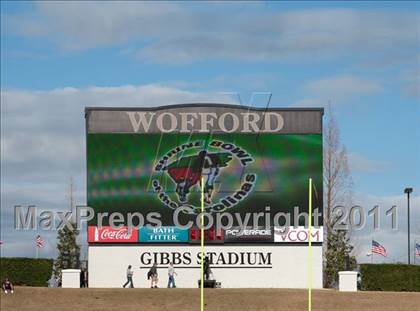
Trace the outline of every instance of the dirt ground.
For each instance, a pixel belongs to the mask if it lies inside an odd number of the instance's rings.
[[[23,287],[18,287],[13,295],[1,293],[1,311],[13,310],[44,311],[50,310],[65,311],[104,311],[111,310],[116,311],[145,310],[149,311],[164,310],[183,311],[200,310],[200,294],[199,289],[58,289]],[[207,289],[205,293],[205,310],[235,311],[274,310],[302,311],[307,310],[307,291],[303,290],[283,289]],[[420,310],[420,293],[371,292],[343,293],[333,290],[315,290],[313,294],[312,310],[335,311],[409,311]]]

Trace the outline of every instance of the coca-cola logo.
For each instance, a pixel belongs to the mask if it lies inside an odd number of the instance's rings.
[[[94,226],[88,226],[88,241],[92,243],[110,243],[133,242],[138,242],[138,231],[133,229],[130,233],[127,227],[123,227],[119,229],[115,229],[110,227],[103,227],[99,228]]]
[[[100,238],[103,239],[104,239],[125,240],[130,239],[132,234],[128,233],[128,230],[126,229],[120,229],[117,231],[113,231],[109,229],[104,229],[100,234]]]

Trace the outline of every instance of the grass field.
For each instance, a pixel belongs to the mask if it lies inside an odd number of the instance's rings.
[[[13,295],[1,293],[1,311],[24,310],[33,311],[45,311],[49,310],[78,311],[88,310],[93,311],[105,311],[110,310],[117,311],[144,310],[149,311],[164,310],[185,311],[200,310],[199,289],[56,289],[25,287],[18,287]],[[275,310],[302,311],[307,310],[307,292],[303,290],[281,289],[210,289],[205,291],[205,310],[219,311]],[[313,311],[411,311],[420,310],[420,293],[371,292],[343,293],[333,290],[314,290],[313,295]]]

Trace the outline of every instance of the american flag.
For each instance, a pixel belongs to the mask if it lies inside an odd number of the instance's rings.
[[[415,251],[415,255],[419,257],[420,257],[420,244],[416,243]]]
[[[385,257],[387,257],[387,252],[385,248],[379,243],[373,240],[372,241],[372,253],[376,253],[381,255]]]
[[[36,245],[38,248],[42,248],[44,245],[44,241],[40,235],[39,234],[36,238],[35,243],[36,241]]]

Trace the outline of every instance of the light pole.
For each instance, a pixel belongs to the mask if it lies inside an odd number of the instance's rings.
[[[412,193],[413,189],[414,188],[405,188],[403,192],[407,194],[407,221],[408,243],[408,263],[410,266],[410,193]]]

